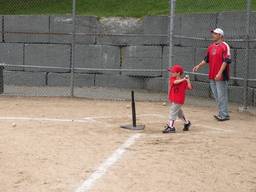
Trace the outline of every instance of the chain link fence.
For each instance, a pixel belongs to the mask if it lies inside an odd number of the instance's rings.
[[[3,82],[3,95],[36,96],[70,96],[70,87],[57,87],[51,86],[51,82],[49,78],[53,72],[64,73],[70,73],[70,62],[72,46],[69,39],[72,39],[72,28],[73,24],[71,16],[72,12],[72,1],[66,0],[62,1],[58,0],[11,0],[7,1],[1,2],[0,19],[1,31],[0,44],[0,61],[5,68],[2,72]],[[65,28],[61,28],[58,24],[64,21],[66,26]],[[58,17],[58,15],[66,15],[62,17]]]
[[[59,15],[63,14],[64,15],[73,13],[72,12],[72,0],[20,0],[9,0],[7,1],[1,1],[1,15],[52,15]]]
[[[203,60],[206,55],[207,48],[211,43],[211,29],[220,28],[224,30],[224,41],[230,46],[232,62],[230,65],[230,71],[231,79],[229,82],[229,101],[239,103],[243,105],[243,109],[245,109],[249,106],[255,105],[255,94],[256,78],[255,74],[256,70],[255,65],[255,54],[256,32],[255,18],[256,14],[253,10],[253,2],[249,0],[241,1],[215,1],[211,0],[207,1],[194,1],[192,5],[189,1],[170,1],[176,9],[170,15],[175,19],[175,23],[171,26],[174,30],[173,35],[172,50],[171,54],[172,56],[171,63],[180,62],[184,64],[185,68],[191,75],[195,89],[190,93],[194,96],[212,97],[212,93],[210,89],[208,77],[208,66],[200,70],[199,73],[192,73],[190,72],[192,68]],[[179,60],[179,55],[183,55],[183,60]]]
[[[226,2],[219,0],[196,1],[184,0],[169,0],[170,16],[146,16],[142,18],[85,16],[80,14],[81,8],[85,6],[85,0],[58,0],[44,1],[38,0],[28,1],[24,0],[20,1],[11,0],[2,5],[0,13],[1,17],[0,24],[1,28],[0,47],[0,62],[4,68],[2,71],[3,95],[56,96],[71,96],[104,99],[108,98],[115,99],[130,99],[130,90],[135,89],[138,98],[144,100],[166,100],[166,95],[168,88],[168,74],[165,68],[179,62],[190,76],[195,89],[188,94],[192,96],[208,98],[212,97],[209,85],[207,66],[196,73],[192,72],[193,67],[203,59],[208,46],[211,42],[211,30],[219,26],[225,31],[225,41],[230,45],[232,58],[231,71],[231,79],[229,83],[229,101],[242,104],[244,108],[256,105],[255,55],[256,47],[255,4],[249,0],[234,0]],[[161,2],[155,1],[156,7]]]

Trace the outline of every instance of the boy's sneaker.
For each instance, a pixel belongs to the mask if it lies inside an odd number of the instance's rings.
[[[187,124],[184,124],[183,132],[184,131],[189,131],[190,125],[191,127],[191,122],[189,120]]]
[[[214,115],[214,118],[219,121],[225,121],[230,120],[230,116],[222,117],[219,115]]]
[[[165,126],[167,127],[161,132],[166,133],[175,133],[176,131],[175,127],[169,127],[169,125]]]

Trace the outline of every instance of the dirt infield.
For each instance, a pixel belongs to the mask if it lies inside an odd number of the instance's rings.
[[[108,101],[62,98],[8,97],[0,97],[0,124],[0,191],[9,192],[76,192],[79,187],[95,173],[99,175],[87,191],[96,192],[204,192],[256,192],[256,117],[249,114],[237,112],[237,106],[231,106],[231,120],[226,122],[217,122],[212,117],[216,110],[214,105],[204,106],[185,105],[184,110],[193,125],[191,131],[182,133],[182,123],[178,121],[176,125],[178,133],[165,135],[161,133],[166,122],[168,114],[168,106],[163,106],[161,102],[137,102],[138,123],[146,124],[146,130],[138,132],[134,132],[119,128],[120,125],[131,123],[129,102],[123,101]],[[120,158],[112,162],[100,176],[98,169],[111,155],[115,158],[118,154]],[[129,147],[124,147],[123,144],[134,135],[140,135]],[[121,147],[123,153],[115,151]]]

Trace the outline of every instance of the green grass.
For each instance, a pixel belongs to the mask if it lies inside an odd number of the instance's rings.
[[[245,11],[246,9],[246,0],[193,0],[195,1],[189,0],[177,0],[177,12],[182,13],[190,13],[207,12],[207,13],[211,12],[215,12],[234,11]],[[252,4],[251,8],[252,10],[256,10],[256,0],[251,0]]]
[[[135,17],[142,17],[146,15],[168,15],[169,11],[169,7],[168,0],[77,0],[77,10],[79,15],[93,15],[101,17],[106,16],[119,16],[126,17],[130,16]],[[0,0],[0,15],[17,14],[29,15],[32,14],[71,14],[72,10],[72,0]],[[177,13],[189,13],[210,12],[233,11],[237,11],[244,10],[246,6],[245,4],[245,0],[180,0],[176,0]],[[252,9],[256,11],[256,0],[252,0]]]

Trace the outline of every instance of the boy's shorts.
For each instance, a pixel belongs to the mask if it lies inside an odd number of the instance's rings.
[[[184,114],[181,108],[182,106],[181,104],[171,103],[170,111],[169,116],[169,120],[175,120],[178,118],[176,117],[183,118],[184,116]]]

